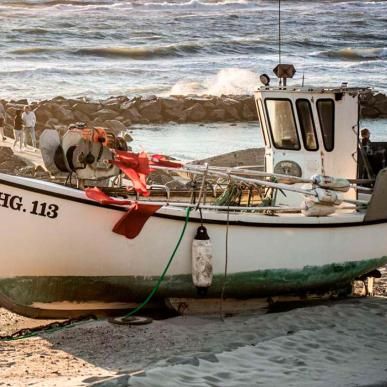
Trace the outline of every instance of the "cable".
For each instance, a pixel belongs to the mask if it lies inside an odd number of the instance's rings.
[[[221,293],[220,302],[220,318],[223,322],[224,320],[223,305],[225,286],[226,287],[227,276],[228,268],[228,245],[229,225],[229,218],[230,210],[228,205],[227,214],[226,232],[225,239],[225,263],[224,274]]]

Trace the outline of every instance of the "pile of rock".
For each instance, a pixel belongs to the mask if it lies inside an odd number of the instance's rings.
[[[51,176],[41,165],[35,166],[29,163],[21,157],[17,156],[10,147],[4,146],[0,146],[0,173],[15,174],[13,175],[32,177],[40,179],[51,180]]]
[[[203,96],[135,97],[131,99],[125,96],[112,97],[105,100],[94,101],[85,98],[69,99],[58,97],[48,100],[32,103],[37,119],[37,134],[46,128],[53,128],[64,131],[70,123],[84,122],[91,126],[101,126],[106,127],[116,132],[121,132],[133,124],[168,123],[166,122],[187,123],[253,121],[258,120],[253,95],[224,95],[222,96]],[[383,94],[374,94],[370,92],[363,95],[361,99],[361,113],[363,117],[387,117],[387,96]],[[6,134],[11,135],[13,119],[16,110],[21,108],[29,102],[25,100],[17,101],[2,101],[6,108],[7,113],[6,122]]]
[[[84,98],[76,99],[67,99],[59,97],[37,103],[31,103],[37,118],[37,128],[38,133],[47,128],[55,128],[59,130],[64,130],[68,124],[76,122],[84,122],[91,126],[100,126],[107,127],[116,132],[122,131],[133,124],[165,123],[170,122],[184,123],[193,122],[240,121],[252,121],[257,120],[253,97],[247,96],[224,96],[220,97],[212,96],[181,96],[159,97],[154,96],[148,97],[135,97],[131,99],[125,96],[113,97],[99,101],[88,100]],[[2,101],[7,111],[6,125],[8,135],[12,129],[13,120],[16,110],[21,109],[27,104],[28,100],[20,100],[16,101]]]
[[[387,95],[380,93],[374,94],[370,92],[361,96],[361,116],[367,118],[387,118]]]

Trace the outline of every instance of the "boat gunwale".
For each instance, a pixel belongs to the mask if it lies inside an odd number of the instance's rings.
[[[122,212],[127,212],[128,206],[106,205],[80,196],[84,196],[84,191],[41,180],[34,179],[0,173],[0,184],[6,185],[24,190],[75,202]],[[326,219],[335,219],[335,222],[307,222],[262,222],[238,220],[225,220],[205,218],[203,219],[206,224],[213,224],[226,225],[227,223],[234,226],[257,227],[261,227],[300,228],[326,228],[349,227],[355,227],[382,224],[387,223],[387,219],[381,219],[369,221],[364,221],[364,216],[359,216],[360,220],[337,222],[338,218],[326,217]],[[170,210],[181,212],[181,214],[175,214],[159,212],[152,214],[152,217],[156,217],[178,221],[183,221],[185,217],[185,213],[184,209],[180,209],[172,205],[163,206],[159,211]],[[195,223],[202,223],[200,217],[190,216],[190,222]],[[28,184],[23,184],[20,182],[8,180],[5,176],[13,179],[25,181]],[[57,189],[68,191],[68,194],[56,192]],[[41,187],[36,187],[36,185],[46,186],[47,190]],[[202,213],[210,213],[215,211],[208,210]]]

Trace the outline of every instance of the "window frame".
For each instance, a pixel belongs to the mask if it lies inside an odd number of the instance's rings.
[[[265,110],[267,117],[268,124],[268,128],[270,132],[270,138],[271,136],[273,146],[277,149],[281,150],[296,151],[300,151],[301,149],[301,142],[299,136],[297,122],[295,118],[294,110],[292,100],[288,98],[265,98],[264,101]],[[270,119],[270,115],[268,111],[267,101],[286,101],[290,103],[291,110],[297,138],[298,146],[297,148],[293,148],[279,147],[275,143],[273,134],[272,125]]]
[[[264,127],[261,111],[260,110],[259,101],[257,98],[255,101],[255,106],[256,106],[259,123],[263,138],[265,146],[270,146],[270,144],[268,140],[266,131]]]
[[[334,151],[335,145],[335,101],[331,98],[318,98],[316,102],[316,108],[319,120],[320,129],[325,151],[330,152]],[[329,101],[331,102],[333,106],[332,123],[333,123],[332,128],[333,126],[332,135],[332,145],[331,149],[328,149],[326,145],[325,137],[323,127],[321,123],[321,116],[319,106],[319,102]]]
[[[295,101],[295,103],[299,125],[302,137],[304,149],[311,152],[315,152],[319,150],[319,143],[313,112],[311,103],[309,99],[305,98],[300,98]],[[304,131],[301,122],[300,117],[300,113],[298,105],[298,101],[302,102],[306,101],[309,108],[309,110],[312,122],[313,130],[317,147],[315,149],[311,149],[307,147],[307,143]]]

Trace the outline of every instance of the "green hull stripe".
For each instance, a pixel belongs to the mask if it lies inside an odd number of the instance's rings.
[[[104,302],[140,302],[144,299],[156,284],[158,277],[112,276],[101,277],[73,276],[49,276],[45,277],[24,277],[4,278],[0,279],[0,295],[15,304],[28,306],[35,302],[47,303],[64,301],[81,302],[95,301]],[[250,298],[292,294],[317,293],[345,287],[355,278],[387,263],[387,257],[353,262],[347,262],[340,264],[329,264],[322,266],[306,266],[302,269],[277,269],[235,273],[227,276],[225,296],[235,298]],[[166,297],[197,297],[197,289],[193,286],[191,275],[179,275],[166,277],[155,297],[160,300]],[[223,280],[223,274],[215,274],[212,286],[208,290],[207,297],[219,297]]]

